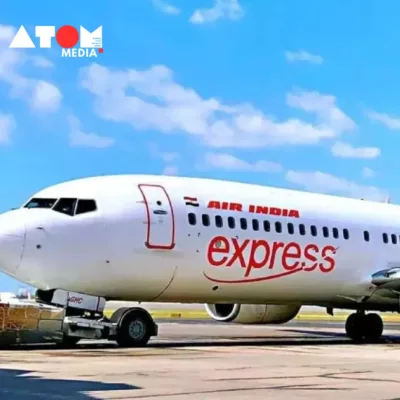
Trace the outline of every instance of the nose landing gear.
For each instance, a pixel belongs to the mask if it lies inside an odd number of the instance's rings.
[[[382,335],[383,331],[383,322],[381,317],[377,314],[373,313],[369,314],[365,314],[362,312],[358,312],[352,314],[347,318],[345,327],[346,333],[348,337],[355,341],[360,342],[364,340],[371,343],[378,342]]]

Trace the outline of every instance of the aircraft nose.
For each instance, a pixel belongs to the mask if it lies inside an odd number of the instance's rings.
[[[0,269],[7,273],[14,274],[21,263],[25,241],[25,224],[19,212],[11,212],[0,215]]]

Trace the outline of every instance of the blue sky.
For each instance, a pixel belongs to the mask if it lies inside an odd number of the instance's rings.
[[[124,173],[148,173],[211,177],[381,200],[390,195],[392,202],[399,202],[397,150],[400,146],[400,73],[400,54],[398,48],[400,3],[393,0],[382,3],[370,0],[326,1],[270,0],[128,0],[96,2],[89,0],[77,7],[67,3],[50,4],[40,1],[22,3],[9,3],[3,8],[0,23],[0,166],[3,195],[0,199],[0,213],[18,206],[39,189],[66,180],[90,175]],[[51,49],[41,49],[34,32],[37,25],[54,25],[57,29],[66,24],[86,27],[90,32],[102,25],[104,53],[92,58],[62,58],[60,48],[54,40]],[[9,44],[20,25],[24,25],[37,47],[33,49],[8,49]],[[6,277],[0,277],[0,290],[15,290],[21,284]]]

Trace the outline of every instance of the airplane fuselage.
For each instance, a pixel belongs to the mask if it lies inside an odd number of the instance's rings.
[[[59,288],[119,300],[171,302],[273,304],[307,304],[357,309],[357,303],[364,300],[370,309],[399,310],[398,296],[387,291],[378,295],[370,277],[378,271],[400,262],[400,206],[233,182],[190,178],[136,175],[126,176],[122,175],[82,179],[50,187],[34,195],[27,204],[35,199],[48,199],[52,205],[63,199],[93,200],[97,206],[95,210],[73,215],[47,207],[25,207],[3,214],[0,234],[18,221],[20,240],[12,244],[21,253],[10,260],[10,251],[1,252],[9,242],[0,242],[0,268],[9,275],[43,290]]]

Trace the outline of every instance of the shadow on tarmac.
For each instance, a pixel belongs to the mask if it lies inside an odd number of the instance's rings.
[[[108,383],[92,381],[79,380],[67,379],[69,380],[43,378],[39,376],[34,376],[35,372],[27,370],[7,369],[0,369],[0,379],[1,383],[0,390],[0,398],[16,400],[24,400],[32,398],[37,399],[61,398],[64,399],[85,400],[98,399],[98,398],[84,392],[101,391],[129,390],[140,389],[140,387],[119,383]]]

